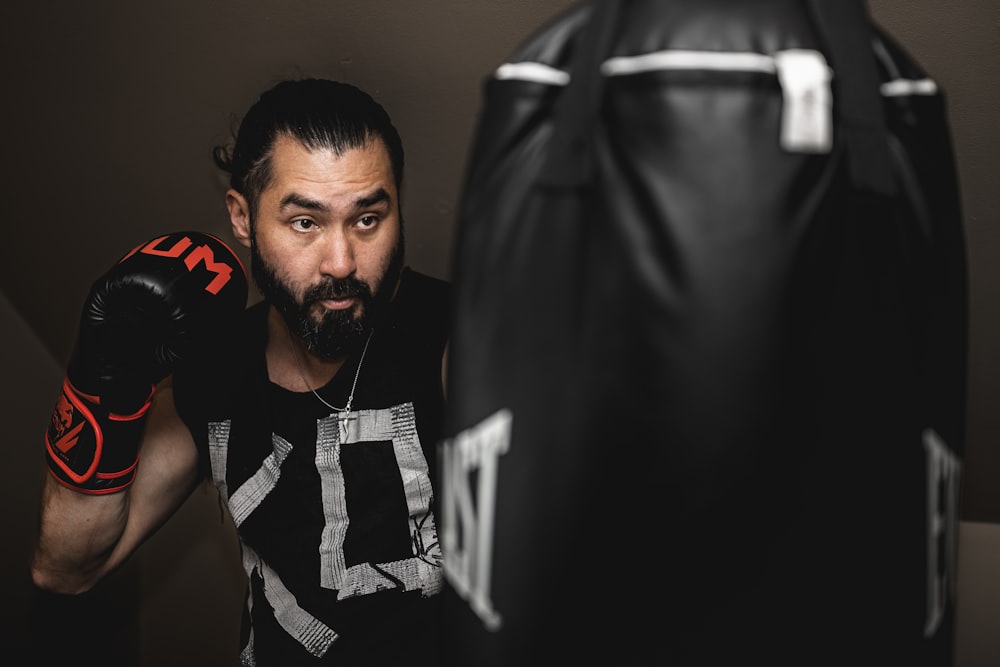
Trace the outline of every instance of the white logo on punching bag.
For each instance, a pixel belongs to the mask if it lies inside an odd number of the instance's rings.
[[[927,613],[924,631],[925,638],[934,635],[942,623],[947,602],[953,597],[956,589],[956,560],[957,514],[959,479],[961,465],[959,459],[934,430],[926,429],[923,433],[923,443],[926,455],[927,483]],[[944,563],[939,562],[943,555]]]
[[[445,577],[483,622],[488,630],[497,631],[501,625],[501,618],[494,608],[490,596],[491,568],[494,532],[493,528],[498,458],[509,450],[512,415],[508,410],[501,410],[472,427],[441,443],[441,455],[443,470],[442,517],[441,536]],[[474,474],[477,481],[474,492],[470,481]]]

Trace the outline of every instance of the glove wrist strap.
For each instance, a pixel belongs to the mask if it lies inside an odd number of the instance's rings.
[[[138,410],[128,415],[116,414],[102,406],[100,397],[81,393],[66,377],[45,436],[47,460],[50,471],[62,484],[78,492],[95,495],[114,493],[127,488],[134,479],[138,457],[138,446],[146,416],[155,388],[151,386],[148,396]]]

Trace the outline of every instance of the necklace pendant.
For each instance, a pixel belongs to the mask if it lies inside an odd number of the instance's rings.
[[[351,409],[361,369],[374,329],[370,330],[359,360],[345,408],[339,408],[324,400],[315,389],[313,389],[305,375],[302,365],[299,359],[289,331],[289,342],[293,359],[304,384],[317,400],[338,415],[340,438],[341,443],[346,442],[348,435],[348,422],[351,418]]]
[[[346,411],[341,412],[339,417],[340,433],[340,439],[341,443],[345,443],[347,441],[348,433],[348,422],[350,418],[350,412],[345,410]]]

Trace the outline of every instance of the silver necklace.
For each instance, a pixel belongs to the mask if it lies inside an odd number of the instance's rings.
[[[374,329],[371,329],[358,364],[346,405],[342,408],[334,406],[322,398],[312,387],[306,378],[303,367],[296,352],[294,345],[289,334],[289,343],[291,347],[292,355],[301,378],[308,389],[321,403],[339,415],[341,442],[345,441],[347,437],[347,426],[352,407],[355,390],[362,366]]]

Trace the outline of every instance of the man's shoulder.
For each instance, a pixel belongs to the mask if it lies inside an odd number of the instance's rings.
[[[401,285],[401,290],[425,297],[446,298],[450,295],[451,285],[449,281],[416,270],[410,267],[405,267],[402,274]]]
[[[399,290],[389,310],[388,331],[395,340],[394,345],[403,350],[414,351],[418,349],[431,350],[443,349],[450,328],[451,286],[449,282],[406,267],[402,274]],[[438,354],[432,351],[432,356]]]
[[[430,320],[447,319],[450,311],[451,301],[451,282],[405,267],[403,271],[395,303],[397,315],[407,319],[415,317],[425,321]]]

